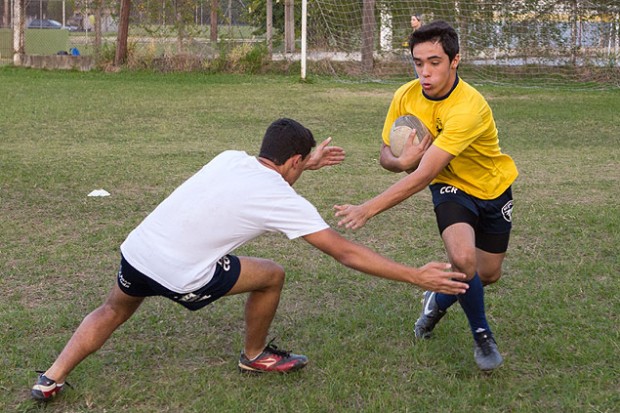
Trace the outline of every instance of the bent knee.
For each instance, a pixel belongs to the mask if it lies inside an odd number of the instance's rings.
[[[483,285],[487,285],[492,284],[498,281],[501,277],[501,271],[495,271],[497,272],[487,273],[479,273],[479,276],[483,284]]]
[[[268,271],[270,275],[270,279],[273,286],[282,287],[284,284],[286,274],[284,268],[279,264],[272,261],[268,261],[269,265]]]
[[[283,284],[285,280],[286,275],[285,271],[283,267],[277,264],[276,263],[276,268],[274,271],[274,278],[276,278],[280,284]]]
[[[467,279],[469,280],[473,278],[476,272],[476,261],[469,255],[464,255],[460,256],[452,256],[450,261],[455,270],[463,273],[467,275]]]

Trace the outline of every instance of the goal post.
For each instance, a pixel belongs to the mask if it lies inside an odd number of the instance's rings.
[[[302,0],[302,6],[301,29],[301,76],[301,80],[306,80],[307,76],[307,6],[308,0]]]
[[[328,68],[329,73],[367,77],[380,80],[396,77],[410,77],[414,74],[407,42],[412,14],[418,15],[424,24],[439,19],[448,21],[459,32],[462,60],[461,71],[477,81],[491,83],[520,83],[524,85],[542,85],[567,84],[594,87],[602,84],[620,87],[620,2],[616,0],[335,0],[304,0],[302,10],[303,79],[313,68],[306,65],[315,62],[322,62],[317,67]]]

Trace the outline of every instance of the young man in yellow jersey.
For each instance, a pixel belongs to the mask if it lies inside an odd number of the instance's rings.
[[[438,227],[449,259],[456,270],[467,274],[470,287],[465,294],[453,295],[425,292],[422,312],[414,327],[416,338],[429,338],[435,326],[451,305],[458,301],[466,314],[474,337],[474,358],[481,370],[488,371],[499,367],[503,361],[486,318],[484,303],[483,286],[499,280],[511,229],[512,198],[511,187],[519,172],[511,158],[500,150],[497,131],[491,109],[481,94],[459,77],[457,71],[460,58],[457,32],[447,22],[435,21],[422,27],[411,34],[409,43],[418,78],[400,87],[394,95],[384,124],[380,163],[386,169],[393,172],[408,171],[407,175],[380,194],[360,205],[335,205],[336,216],[340,217],[339,225],[352,229],[360,228],[372,217],[394,206],[430,185]],[[400,157],[393,156],[390,149],[389,132],[394,119],[407,114],[413,114],[421,119],[435,137],[427,136],[417,145],[413,144],[414,133],[410,136]]]

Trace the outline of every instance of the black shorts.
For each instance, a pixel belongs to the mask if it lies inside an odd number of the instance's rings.
[[[132,296],[142,297],[155,296],[162,296],[170,299],[193,311],[200,309],[220,298],[228,293],[238,280],[240,272],[240,263],[238,257],[231,255],[227,255],[223,257],[218,261],[213,278],[204,286],[190,293],[180,293],[170,290],[134,268],[121,254],[121,261],[117,279],[118,286],[125,293]]]
[[[474,197],[452,186],[444,184],[432,184],[430,188],[432,195],[438,227],[441,234],[449,226],[456,223],[467,223],[473,227],[476,235],[476,247],[484,251],[492,253],[503,253],[507,250],[512,223],[513,200],[510,186],[500,197],[490,200],[485,200]]]

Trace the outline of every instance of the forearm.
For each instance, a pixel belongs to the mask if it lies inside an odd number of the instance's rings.
[[[369,248],[357,244],[353,249],[349,251],[337,258],[340,263],[350,268],[367,274],[394,281],[416,284],[419,270],[404,265],[391,260],[377,253]]]
[[[402,202],[416,193],[424,189],[431,181],[427,179],[421,180],[415,178],[412,174],[396,182],[382,193],[367,201],[361,205],[366,212],[369,219],[382,212]]]
[[[448,272],[450,265],[446,263],[429,263],[419,268],[409,267],[382,256],[369,248],[351,241],[343,237],[331,228],[303,236],[305,240],[322,251],[331,256],[344,265],[357,271],[394,281],[404,282],[416,285],[423,289],[450,294],[459,294],[465,292],[467,285],[453,280],[460,280],[465,278],[464,274]]]

